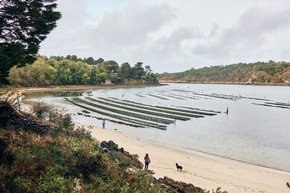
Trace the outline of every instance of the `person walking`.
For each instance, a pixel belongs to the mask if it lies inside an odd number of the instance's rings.
[[[148,154],[147,152],[144,158],[145,162],[145,170],[149,170],[148,169],[149,164],[151,161]]]
[[[105,129],[105,125],[106,123],[104,118],[102,123],[103,129]]]

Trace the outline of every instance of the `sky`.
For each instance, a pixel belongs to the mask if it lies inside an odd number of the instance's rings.
[[[132,67],[138,62],[143,62],[143,66],[150,66],[153,71],[158,73],[169,72],[181,72],[186,70],[218,65],[226,65],[238,63],[249,63],[261,61],[266,62],[270,60],[279,61],[290,61],[290,0],[284,0],[154,0],[57,0],[58,9],[62,14],[62,18],[57,22],[57,26],[41,44],[39,54],[47,56],[59,56],[76,55],[81,58],[93,57],[95,59],[114,60],[120,65],[127,61]]]

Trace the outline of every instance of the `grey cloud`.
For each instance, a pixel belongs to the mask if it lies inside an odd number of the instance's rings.
[[[213,26],[209,35],[209,38],[214,37],[218,34],[220,29],[219,25],[215,23]]]
[[[286,0],[281,4],[268,0],[265,4],[262,0],[258,3],[248,1],[249,5],[260,5],[247,11],[237,20],[235,13],[224,10],[224,14],[216,18],[212,17],[213,10],[197,10],[206,14],[198,20],[190,20],[186,14],[190,7],[188,1],[177,2],[161,1],[155,2],[128,0],[121,1],[75,0],[72,4],[71,0],[62,0],[58,2],[63,18],[58,22],[58,26],[42,44],[40,54],[49,55],[62,55],[75,54],[81,57],[91,56],[95,58],[101,57],[107,60],[112,59],[119,63],[126,62],[132,64],[141,61],[150,66],[157,72],[179,70],[185,70],[194,67],[217,64],[229,64],[235,62],[245,62],[269,59],[277,60],[278,56],[283,60],[290,58],[288,46],[290,39],[290,10]],[[229,22],[224,19],[233,15],[234,19]],[[209,30],[209,22],[214,23],[211,30]],[[237,21],[233,25],[229,26],[232,21]]]
[[[62,14],[62,18],[57,22],[57,26],[49,35],[45,41],[41,43],[40,54],[51,55],[61,55],[65,56],[69,54],[76,54],[80,53],[82,49],[86,49],[88,44],[84,41],[87,33],[86,30],[87,27],[86,18],[88,18],[92,15],[85,10],[85,4],[90,0],[75,0],[72,4],[72,0],[62,0],[58,2],[58,9]]]
[[[144,42],[148,37],[148,35],[159,30],[163,25],[173,19],[175,16],[172,10],[166,4],[152,5],[148,6],[134,2],[127,7],[122,10],[117,11],[113,12],[106,12],[103,16],[102,20],[95,29],[91,31],[91,37],[102,41],[107,42],[111,45],[120,45],[124,46],[136,43]]]
[[[181,48],[182,44],[188,42],[186,41],[191,41],[197,38],[199,38],[203,37],[203,35],[197,27],[190,27],[192,28],[186,27],[181,27],[176,30],[172,32],[169,36],[165,36],[161,37],[156,43],[158,44],[156,46],[160,48],[162,50],[174,49],[175,50]]]
[[[289,28],[290,26],[289,17],[290,19],[290,10],[276,11],[260,9],[256,7],[249,10],[242,15],[239,20],[237,24],[225,29],[220,29],[218,33],[215,33],[211,36],[204,40],[204,42],[195,46],[193,50],[195,54],[205,55],[211,58],[216,59],[222,56],[223,58],[238,57],[242,58],[251,55],[257,55],[262,46],[267,43],[267,38],[274,35],[279,30]]]

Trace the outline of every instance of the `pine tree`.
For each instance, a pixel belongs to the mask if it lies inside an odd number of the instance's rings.
[[[31,63],[35,61],[35,57],[39,50],[39,45],[56,26],[56,21],[61,18],[61,13],[55,10],[58,5],[54,2],[57,0],[1,0],[0,3],[0,85],[8,83],[7,79],[10,69],[14,66],[23,66],[28,63]]]

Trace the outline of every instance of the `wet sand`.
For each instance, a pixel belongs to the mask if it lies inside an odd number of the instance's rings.
[[[245,192],[260,193],[285,193],[290,192],[290,189],[286,186],[286,182],[290,182],[290,173],[280,171],[236,161],[218,157],[192,153],[194,152],[188,152],[152,142],[139,139],[121,133],[117,130],[103,129],[98,127],[94,127],[91,130],[93,136],[100,141],[107,141],[112,140],[131,154],[136,154],[139,156],[139,160],[143,162],[145,154],[148,153],[151,159],[149,169],[155,172],[154,176],[157,178],[161,178],[167,176],[175,180],[190,183],[196,186],[210,190],[220,187],[230,193],[241,193]],[[176,171],[175,162],[183,166],[183,171]]]

